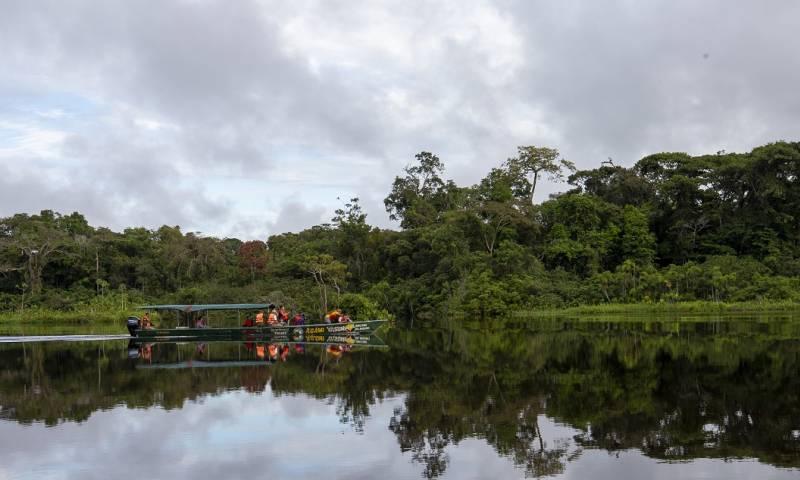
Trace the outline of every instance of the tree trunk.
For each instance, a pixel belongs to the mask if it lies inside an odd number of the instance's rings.
[[[536,185],[537,185],[538,177],[538,171],[534,171],[534,173],[531,192],[530,199],[531,205],[535,205],[534,197]]]
[[[336,301],[337,309],[340,305],[340,288],[337,281],[334,278],[333,282],[337,293],[337,297]]]
[[[100,287],[99,282],[100,278],[99,263],[99,253],[96,249],[96,293],[99,294]]]
[[[490,255],[491,257],[493,254],[493,250],[496,237],[496,231],[495,234],[491,236],[491,242],[489,236],[487,233],[482,233],[483,238],[484,240],[484,244],[487,251]]]
[[[39,260],[36,256],[36,254],[29,254],[28,261],[28,275],[30,283],[30,287],[31,293],[36,294],[40,293],[42,289],[42,282],[41,278],[42,272],[42,267]]]
[[[327,288],[326,284],[322,281],[323,291],[323,301],[324,299],[323,308],[323,317],[328,311],[328,305]]]

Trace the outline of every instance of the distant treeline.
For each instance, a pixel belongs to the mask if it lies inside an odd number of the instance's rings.
[[[186,303],[270,300],[315,313],[338,305],[367,317],[386,311],[403,318],[422,318],[445,314],[487,316],[520,309],[620,302],[800,300],[800,184],[800,142],[780,142],[756,148],[751,153],[692,156],[682,153],[664,153],[647,156],[628,169],[609,160],[592,170],[577,170],[553,148],[519,147],[518,155],[491,169],[477,185],[460,186],[444,177],[444,164],[433,154],[421,151],[396,179],[384,202],[388,213],[402,225],[400,231],[371,228],[356,198],[337,209],[331,222],[299,232],[270,236],[266,242],[210,238],[167,226],[154,230],[133,227],[120,233],[90,226],[81,214],[62,215],[51,211],[0,218],[0,309],[10,310],[36,304],[58,309],[113,293]],[[543,176],[566,180],[572,188],[537,205],[533,200],[536,186]]]

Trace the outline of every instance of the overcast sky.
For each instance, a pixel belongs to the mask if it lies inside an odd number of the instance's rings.
[[[295,231],[330,219],[341,198],[360,197],[372,224],[391,227],[382,204],[394,177],[423,149],[437,153],[447,166],[447,177],[471,185],[523,145],[552,146],[580,167],[593,167],[611,156],[617,164],[630,165],[646,154],[662,151],[706,152],[745,151],[767,142],[800,138],[800,2],[792,0],[760,2],[704,1],[384,1],[66,1],[0,0],[0,216],[46,209],[83,212],[92,224],[111,227],[177,225],[209,235],[264,239],[268,234]],[[541,189],[541,198],[566,186],[549,184]]]

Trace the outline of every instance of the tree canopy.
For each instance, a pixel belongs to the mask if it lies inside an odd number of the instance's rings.
[[[445,176],[445,163],[433,153],[423,151],[396,177],[384,202],[389,215],[400,223],[400,231],[371,227],[357,197],[345,200],[329,222],[297,233],[276,234],[262,240],[219,239],[165,225],[157,229],[131,228],[118,232],[91,226],[80,213],[62,214],[47,210],[35,215],[20,214],[0,219],[0,308],[10,309],[30,303],[65,309],[69,303],[120,289],[137,290],[147,298],[189,301],[259,301],[272,294],[291,299],[298,308],[318,314],[345,301],[388,311],[409,322],[441,315],[486,316],[506,314],[509,310],[617,302],[727,301],[769,299],[800,300],[800,225],[795,214],[800,210],[800,142],[776,142],[745,152],[693,156],[683,153],[660,153],[647,156],[627,168],[605,160],[595,169],[577,170],[553,148],[520,146],[516,157],[495,164],[475,185],[459,185]],[[542,176],[568,181],[568,189],[536,205],[531,199]]]

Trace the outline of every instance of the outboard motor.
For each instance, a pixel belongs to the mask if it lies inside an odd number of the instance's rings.
[[[140,327],[139,326],[139,318],[134,316],[129,316],[127,319],[127,327],[129,332],[131,336],[137,336],[137,332]]]

